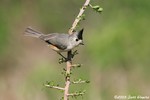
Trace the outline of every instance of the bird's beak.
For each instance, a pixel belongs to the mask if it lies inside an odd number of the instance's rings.
[[[80,45],[84,45],[83,41],[82,43],[81,41]]]

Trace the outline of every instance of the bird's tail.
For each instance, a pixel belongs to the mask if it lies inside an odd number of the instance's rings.
[[[30,27],[27,28],[26,28],[25,32],[25,36],[29,36],[38,38],[44,34],[35,30]]]

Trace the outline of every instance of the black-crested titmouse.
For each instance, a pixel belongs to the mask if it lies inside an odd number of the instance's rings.
[[[71,34],[59,33],[54,33],[48,34],[44,34],[35,30],[30,27],[28,27],[25,31],[25,35],[28,36],[39,38],[49,44],[52,49],[57,52],[66,52],[72,50],[73,48],[78,46],[79,45],[83,45],[83,39],[82,35],[83,33],[83,29],[81,29],[81,30],[77,32],[73,32],[73,34],[69,35]]]

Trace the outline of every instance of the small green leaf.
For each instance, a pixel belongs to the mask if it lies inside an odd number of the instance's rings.
[[[88,81],[87,79],[86,83],[90,83],[89,79]]]
[[[85,20],[85,14],[81,15],[80,18],[79,16],[80,20]]]
[[[90,7],[97,12],[100,13],[103,11],[103,7],[102,9],[99,5],[96,5],[94,6],[90,4]]]
[[[94,9],[99,9],[101,7],[98,5],[94,6],[91,7]]]
[[[103,8],[100,8],[96,11],[101,12],[103,11]]]

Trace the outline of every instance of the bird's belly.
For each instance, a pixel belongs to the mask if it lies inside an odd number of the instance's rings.
[[[72,49],[68,49],[62,50],[53,45],[48,45],[51,49],[57,52],[66,52],[71,50]]]

